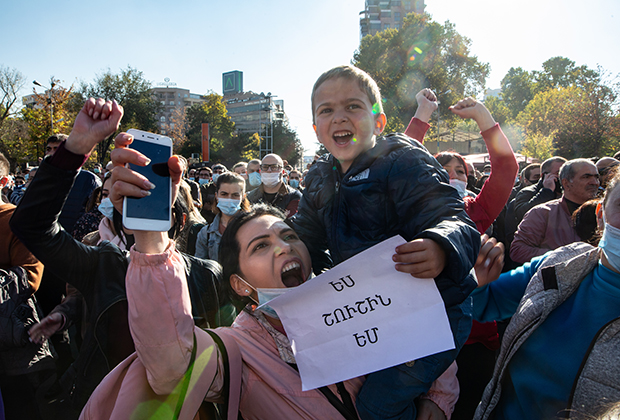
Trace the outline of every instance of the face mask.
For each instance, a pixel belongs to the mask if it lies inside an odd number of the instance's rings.
[[[253,187],[256,187],[260,185],[261,183],[261,177],[260,173],[256,172],[253,172],[248,175],[249,184]]]
[[[289,182],[289,185],[294,188],[298,188],[299,186],[299,180],[295,179],[291,179]]]
[[[100,169],[96,168],[92,171],[96,174],[99,174],[100,173]]]
[[[268,305],[268,302],[285,293],[288,291],[288,288],[258,288],[257,291],[259,301],[259,305],[257,309],[263,312],[264,314],[276,319],[280,319],[278,315],[274,309]]]
[[[212,178],[212,182],[215,183],[216,183],[217,179],[219,178],[220,174],[213,174]]]
[[[287,292],[289,290],[286,288],[255,288],[245,281],[244,279],[237,275],[237,277],[243,281],[249,287],[257,292],[258,298],[258,303],[250,296],[248,297],[258,304],[257,310],[259,310],[264,313],[264,314],[276,319],[280,319],[279,318],[275,310],[268,305],[267,303],[277,297]]]
[[[209,179],[206,179],[200,178],[198,181],[200,185],[204,185],[209,183]]]
[[[234,215],[240,208],[241,199],[217,198],[217,207],[225,214],[229,216]]]
[[[601,239],[598,245],[603,251],[611,266],[618,271],[620,271],[620,229],[617,228],[609,224],[605,221],[605,216],[603,211],[603,219],[605,223],[604,231]]]
[[[280,178],[281,174],[279,173],[262,173],[261,176],[262,182],[266,187],[271,188],[277,186],[280,181]]]
[[[466,189],[467,183],[464,181],[457,179],[450,179],[450,185],[457,189],[461,198],[465,197],[466,193]]]
[[[113,219],[114,207],[110,199],[106,197],[101,202],[98,207],[99,211],[107,218],[111,220]]]

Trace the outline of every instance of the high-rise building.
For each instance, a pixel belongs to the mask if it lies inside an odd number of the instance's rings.
[[[161,110],[157,117],[161,134],[166,135],[170,130],[174,128],[175,120],[175,110],[177,114],[186,112],[184,108],[204,102],[203,96],[198,94],[192,93],[187,89],[177,88],[175,84],[170,86],[158,87],[152,88],[151,92],[156,100],[160,102],[162,106]]]
[[[360,32],[362,38],[367,35],[373,35],[381,31],[392,28],[395,29],[400,29],[404,18],[410,12],[423,13],[425,8],[424,0],[365,0],[365,9],[360,14]]]

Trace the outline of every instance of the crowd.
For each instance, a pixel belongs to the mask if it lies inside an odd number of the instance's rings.
[[[383,134],[387,120],[378,86],[366,73],[349,65],[328,70],[316,81],[312,94],[312,118],[317,138],[329,152],[303,169],[292,167],[276,153],[227,167],[220,163],[191,165],[179,155],[167,161],[173,188],[172,220],[169,232],[128,230],[122,223],[122,198],[148,195],[153,184],[126,165],[147,165],[145,157],[131,147],[132,137],[125,133],[117,135],[110,165],[81,168],[98,143],[117,130],[124,112],[116,102],[90,98],[83,106],[69,135],[52,135],[40,165],[18,174],[10,173],[8,161],[0,153],[0,282],[0,419],[154,418],[203,419],[507,419],[600,418],[620,402],[619,328],[620,324],[620,183],[616,171],[620,162],[615,157],[568,159],[558,156],[519,168],[510,143],[484,104],[468,97],[449,108],[457,117],[475,120],[488,149],[490,164],[477,169],[456,152],[429,153],[422,144],[438,99],[430,88],[416,94],[417,109],[404,133]],[[277,313],[266,304],[271,299],[396,234],[407,241],[393,251],[395,270],[434,281],[443,301],[456,348],[314,390],[303,392],[293,350]]]

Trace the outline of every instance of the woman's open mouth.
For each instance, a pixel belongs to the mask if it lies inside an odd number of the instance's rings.
[[[301,285],[305,280],[301,267],[300,263],[296,261],[292,261],[284,266],[281,273],[281,279],[283,284],[287,287],[295,287]]]

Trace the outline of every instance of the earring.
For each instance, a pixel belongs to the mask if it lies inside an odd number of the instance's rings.
[[[244,292],[249,293],[249,290],[247,289],[244,290],[246,291]]]

